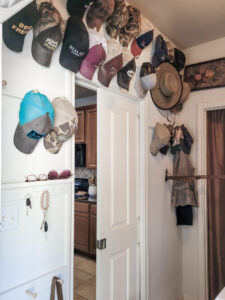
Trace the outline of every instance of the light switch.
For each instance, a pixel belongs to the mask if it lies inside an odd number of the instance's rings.
[[[1,212],[1,225],[0,230],[3,231],[12,230],[18,228],[18,205],[9,205],[7,206],[3,206]]]

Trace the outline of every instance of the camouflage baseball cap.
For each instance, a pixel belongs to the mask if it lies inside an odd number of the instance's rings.
[[[115,6],[114,11],[110,18],[108,19],[106,27],[106,30],[108,34],[111,38],[117,38],[119,34],[121,29],[126,25],[129,19],[129,15],[125,0],[115,0]]]
[[[130,5],[127,7],[129,15],[129,19],[125,27],[122,28],[120,32],[119,38],[120,44],[124,47],[128,47],[129,44],[132,39],[139,35],[140,31],[141,15],[139,10]]]
[[[99,31],[102,25],[112,14],[114,10],[115,3],[114,0],[96,0],[89,9],[87,13],[86,22],[89,28],[95,29],[95,27],[97,31]]]
[[[77,114],[75,109],[69,101],[64,98],[60,98],[53,99],[52,105],[54,109],[55,114],[54,125],[53,129],[45,136],[44,141],[44,147],[50,152],[54,154],[57,154],[61,148],[63,143],[72,137],[76,130],[78,125],[78,119]]]
[[[47,67],[50,65],[53,53],[58,46],[61,42],[63,38],[65,29],[65,25],[63,20],[58,10],[49,2],[42,2],[38,10],[38,19],[37,23],[33,26],[33,33],[34,35],[32,45],[32,55],[35,60],[40,64]]]

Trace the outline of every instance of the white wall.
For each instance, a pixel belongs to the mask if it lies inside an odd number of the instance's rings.
[[[182,254],[183,276],[183,291],[185,295],[185,300],[206,300],[204,299],[200,299],[198,295],[200,287],[198,283],[198,273],[199,269],[198,262],[198,242],[200,237],[198,235],[198,213],[196,208],[195,213],[194,226],[190,227],[183,226],[182,231]],[[215,104],[223,99],[225,105],[225,88],[216,88],[212,89],[192,92],[184,107],[183,111],[177,115],[179,121],[185,124],[190,131],[194,139],[194,144],[192,149],[191,156],[194,166],[197,166],[197,149],[198,145],[197,134],[197,108],[199,104],[208,102],[213,100]],[[187,57],[187,63],[190,64],[209,60],[224,57],[225,42],[225,38],[217,40],[191,48],[185,50]],[[204,172],[206,170],[196,170],[196,173]],[[201,210],[201,202],[200,206],[199,210]]]

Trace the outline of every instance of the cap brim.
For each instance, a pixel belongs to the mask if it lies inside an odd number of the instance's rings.
[[[22,52],[24,43],[25,35],[20,35],[17,33],[11,30],[7,25],[7,23],[3,23],[3,40],[6,46],[11,50],[17,52]]]
[[[155,68],[159,66],[161,62],[162,61],[159,61],[155,53],[154,54],[152,58],[152,64]]]
[[[92,80],[95,70],[95,66],[92,65],[87,62],[88,61],[83,60],[79,71],[84,77],[90,80]]]
[[[19,124],[18,123],[14,136],[14,144],[17,149],[22,152],[26,154],[31,154],[35,148],[38,143],[39,140],[35,140],[28,137],[24,132],[23,127]]]
[[[62,47],[59,59],[60,64],[65,68],[75,73],[77,73],[79,71],[82,61],[84,58],[85,57],[79,58],[73,58],[70,53],[66,50],[64,46],[62,46]]]
[[[31,48],[32,55],[35,61],[42,65],[42,66],[49,67],[51,62],[51,57],[52,59],[53,52],[49,50],[49,51],[41,46],[38,40],[39,39],[33,38],[32,45],[32,50]]]
[[[99,68],[98,73],[98,79],[101,84],[107,87],[109,86],[112,79],[114,75],[112,76],[110,76],[108,72],[105,69],[104,65],[103,65]]]
[[[131,78],[129,78],[125,73],[124,75],[122,69],[117,75],[117,82],[120,87],[126,89],[127,91],[129,90],[129,86]]]
[[[146,92],[141,82],[140,74],[141,68],[139,68],[139,72],[136,77],[135,88],[139,97],[144,98],[146,96],[147,92],[147,90]]]
[[[134,57],[135,55],[135,57],[140,55],[142,51],[142,50],[137,44],[136,39],[134,39],[131,45],[131,51],[133,55]]]

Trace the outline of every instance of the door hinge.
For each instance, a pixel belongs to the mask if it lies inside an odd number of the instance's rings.
[[[100,250],[106,249],[106,237],[105,239],[97,240],[96,243],[96,248]]]

